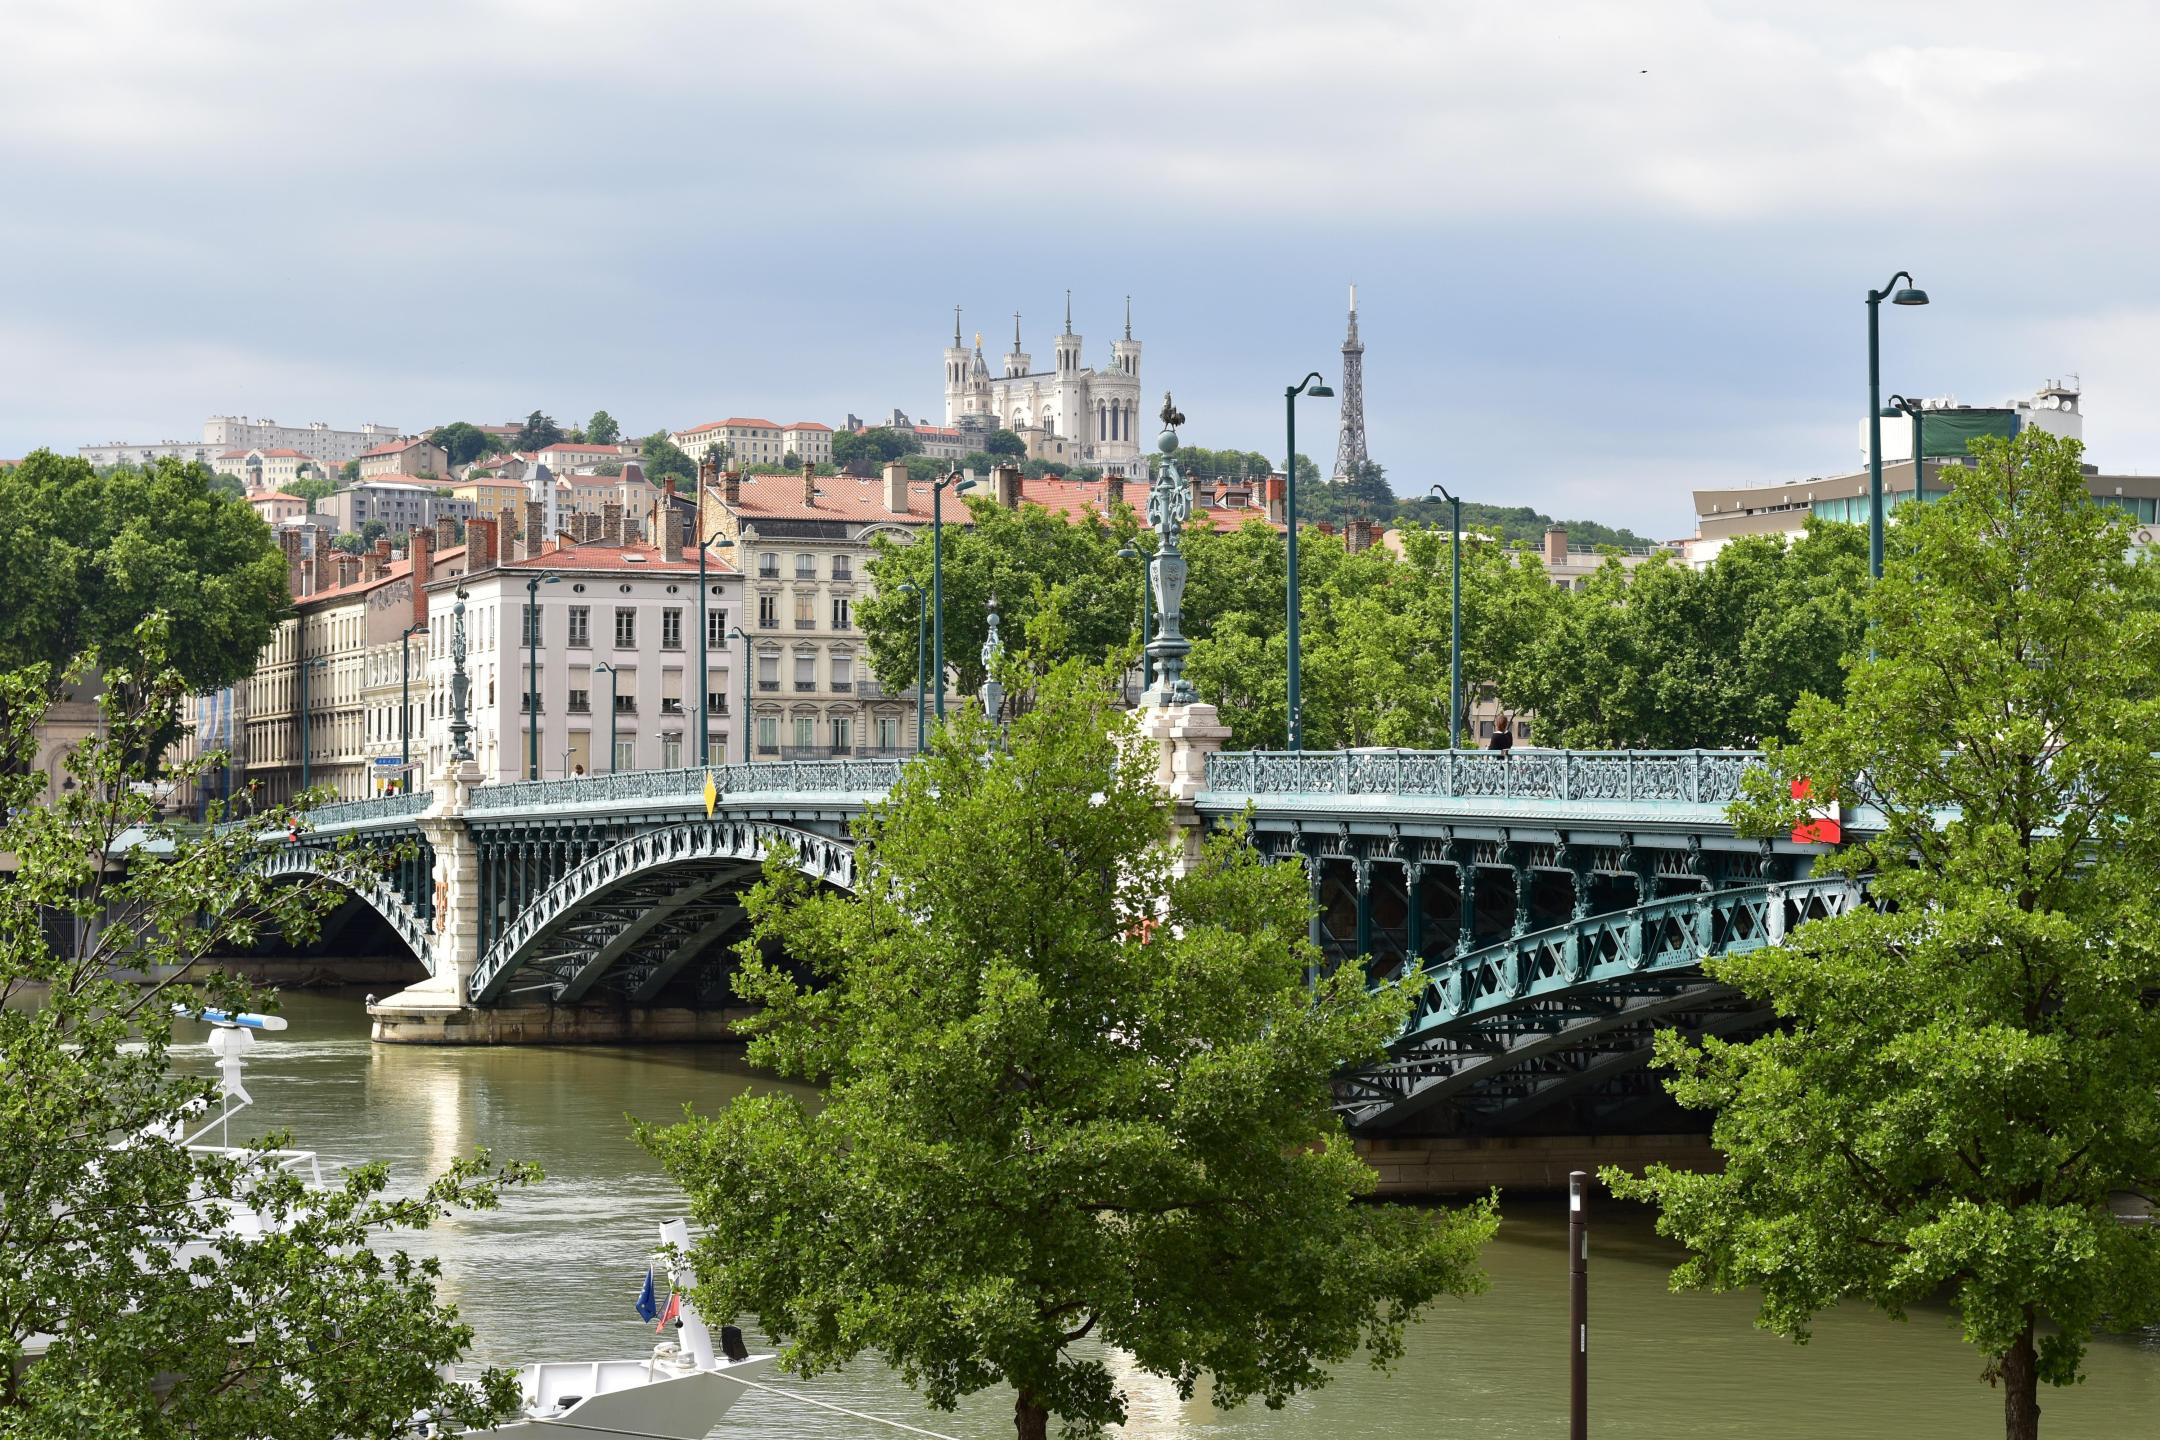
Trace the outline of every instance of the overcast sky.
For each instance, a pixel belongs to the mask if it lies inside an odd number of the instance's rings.
[[[1885,314],[1884,388],[1993,404],[2074,372],[2083,379],[2090,457],[2108,469],[2160,470],[2160,267],[2152,262],[2160,164],[2160,19],[2151,5],[1544,3],[1001,3],[470,0],[6,0],[0,26],[0,451],[195,436],[209,412],[416,427],[546,409],[568,426],[604,406],[635,432],[747,413],[785,420],[942,413],[942,356],[956,302],[996,365],[1018,308],[1029,349],[1046,363],[1068,286],[1089,363],[1104,363],[1130,293],[1148,396],[1175,390],[1191,444],[1282,450],[1282,388],[1315,367],[1337,380],[1347,281],[1359,282],[1371,451],[1406,493],[1431,484],[1670,536],[1691,530],[1690,485],[1800,477],[1854,465],[1865,392],[1864,291],[1908,267],[1936,303]],[[1338,414],[1324,401],[1300,409],[1300,449],[1330,464]]]

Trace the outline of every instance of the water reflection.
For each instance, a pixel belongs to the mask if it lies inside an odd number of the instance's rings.
[[[627,1117],[668,1121],[687,1103],[707,1112],[750,1087],[772,1085],[712,1047],[427,1050],[370,1046],[359,1000],[295,993],[285,1003],[293,1027],[253,1050],[254,1132],[281,1126],[334,1162],[386,1159],[398,1184],[410,1188],[477,1143],[546,1168],[544,1185],[512,1195],[501,1212],[461,1218],[416,1238],[410,1248],[442,1259],[446,1290],[479,1331],[478,1358],[503,1364],[536,1358],[641,1354],[652,1338],[631,1308],[658,1220],[681,1212],[683,1201],[629,1136]],[[1999,1434],[2001,1409],[1943,1309],[1920,1311],[1905,1325],[1853,1308],[1825,1316],[1807,1348],[1755,1330],[1746,1296],[1669,1295],[1665,1281],[1674,1256],[1639,1211],[1606,1205],[1597,1213],[1592,1252],[1592,1422],[1599,1437],[1792,1437],[1895,1435],[1904,1440]],[[1190,1400],[1112,1355],[1131,1408],[1124,1434],[1138,1440],[1388,1440],[1403,1436],[1552,1437],[1564,1429],[1565,1342],[1564,1215],[1551,1201],[1507,1199],[1501,1235],[1487,1252],[1491,1291],[1468,1302],[1442,1302],[1412,1334],[1405,1362],[1386,1375],[1352,1363],[1326,1388],[1272,1412],[1256,1405],[1217,1411],[1204,1387]],[[2084,1386],[2042,1397],[2047,1436],[2160,1438],[2160,1343],[2148,1337],[2096,1343]],[[930,1412],[890,1374],[867,1362],[836,1375],[774,1381],[835,1404],[891,1417],[965,1440],[1001,1440],[1012,1433],[1009,1395],[977,1395],[954,1416]],[[733,1409],[725,1434],[752,1440],[878,1440],[895,1432],[755,1394]]]

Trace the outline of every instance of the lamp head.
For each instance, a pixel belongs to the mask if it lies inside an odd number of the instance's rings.
[[[1916,287],[1909,285],[1894,292],[1891,296],[1891,304],[1903,306],[1924,306],[1930,303],[1926,292]]]
[[[1134,545],[1128,543],[1116,553],[1118,558],[1127,559],[1138,558],[1140,553]]]
[[[1313,398],[1332,398],[1335,392],[1323,382],[1312,386],[1306,393]]]

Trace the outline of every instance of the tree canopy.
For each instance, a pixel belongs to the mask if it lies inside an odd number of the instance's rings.
[[[1012,430],[1000,427],[994,430],[984,445],[984,452],[993,457],[1024,457],[1026,452],[1025,442]]]
[[[458,421],[437,428],[428,434],[429,441],[444,450],[452,466],[468,464],[490,454],[498,453],[505,447],[496,436],[468,422]]]
[[[900,430],[887,426],[876,426],[857,432],[841,430],[834,433],[832,455],[835,464],[843,466],[858,461],[880,466],[889,461],[919,453],[922,448],[921,439],[911,430]]]
[[[315,477],[303,477],[287,482],[283,488],[286,493],[313,503],[327,498],[336,492],[337,486],[331,480]]]
[[[7,1434],[37,1440],[83,1437],[320,1440],[404,1434],[423,1409],[464,1427],[490,1422],[514,1407],[514,1377],[489,1370],[476,1392],[437,1373],[466,1352],[472,1334],[438,1293],[439,1267],[396,1249],[397,1238],[455,1211],[493,1206],[499,1187],[532,1178],[525,1166],[492,1170],[483,1152],[398,1199],[382,1165],[361,1164],[321,1191],[275,1161],[188,1150],[180,1141],[216,1113],[215,1086],[172,1073],[173,1004],[265,1009],[273,999],[191,969],[204,956],[244,951],[266,929],[307,937],[331,900],[324,884],[273,882],[251,864],[258,826],[181,833],[159,820],[136,760],[172,729],[188,683],[157,659],[173,626],[155,616],[126,649],[145,660],[106,659],[102,731],[68,759],[73,785],[47,801],[33,758],[40,698],[54,685],[43,664],[0,674],[0,847],[11,859],[10,883],[0,887],[0,1063],[8,1082],[0,1138],[0,1394]],[[177,979],[145,986],[112,978],[120,970],[166,971]],[[254,817],[272,829],[306,822],[280,809]],[[262,1234],[218,1219],[245,1211],[265,1221]],[[200,774],[208,760],[175,766],[179,782]]]
[[[641,464],[647,479],[656,484],[670,476],[682,481],[694,481],[697,474],[697,462],[669,439],[665,431],[655,431],[640,442]]]
[[[563,429],[552,418],[535,409],[522,423],[510,449],[525,452],[535,451],[563,441],[565,437]]]
[[[585,440],[595,444],[613,444],[619,441],[621,434],[620,425],[610,413],[602,409],[596,410],[584,429]]]
[[[165,459],[141,468],[120,465],[100,475],[84,460],[39,450],[0,474],[0,532],[9,536],[9,562],[0,566],[0,669],[42,664],[51,680],[79,655],[94,648],[106,661],[124,661],[133,654],[136,628],[147,614],[160,611],[172,618],[168,660],[192,689],[204,692],[247,675],[289,604],[284,559],[264,522],[245,502],[220,491],[208,466]]]
[[[1189,1394],[1204,1377],[1220,1407],[1257,1397],[1275,1406],[1359,1351],[1383,1366],[1401,1355],[1403,1327],[1436,1297],[1480,1289],[1477,1252],[1497,1224],[1489,1201],[1453,1211],[1367,1203],[1375,1178],[1342,1131],[1330,1082],[1338,1068],[1375,1057],[1402,1021],[1410,995],[1347,966],[1316,982],[1303,871],[1265,865],[1240,833],[1214,836],[1181,875],[1165,796],[1102,671],[1067,663],[1037,683],[1038,703],[1001,735],[970,709],[860,825],[856,894],[818,893],[781,857],[745,901],[754,929],[735,988],[756,1006],[749,1058],[784,1074],[827,1081],[822,1107],[777,1092],[739,1097],[718,1115],[642,1135],[689,1197],[702,1232],[693,1255],[704,1314],[753,1314],[798,1372],[818,1373],[873,1351],[940,1408],[999,1382],[1013,1386],[1018,1440],[1043,1440],[1051,1415],[1083,1437],[1126,1418],[1126,1397],[1100,1351],[1073,1348],[1091,1336]]]
[[[2039,1431],[2038,1385],[2075,1382],[2090,1333],[2160,1321],[2160,1228],[2128,1226],[2110,1211],[2110,1192],[2160,1193],[2160,933],[2151,908],[2160,865],[2160,569],[2129,554],[2129,519],[2089,500],[2076,443],[2031,430],[2012,441],[1986,441],[1941,501],[1900,510],[1882,575],[1860,601],[1868,653],[1854,654],[1841,702],[1808,695],[1733,816],[1749,832],[1780,834],[1802,817],[1792,790],[1878,816],[1823,863],[1831,873],[1868,878],[1875,905],[1801,926],[1781,944],[1712,961],[1709,974],[1776,1010],[1781,1028],[1750,1043],[1661,1036],[1656,1052],[1681,1103],[1713,1112],[1721,1173],[1606,1177],[1620,1194],[1658,1202],[1660,1230],[1693,1250],[1675,1285],[1760,1289],[1762,1325],[1802,1340],[1815,1313],[1851,1297],[1895,1315],[1945,1293],[1988,1381],[2002,1387],[2007,1437],[2029,1440]]]

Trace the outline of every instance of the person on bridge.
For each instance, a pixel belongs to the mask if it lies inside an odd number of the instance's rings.
[[[1489,742],[1488,748],[1495,752],[1505,752],[1512,749],[1514,736],[1514,721],[1508,713],[1502,712],[1496,720]]]

